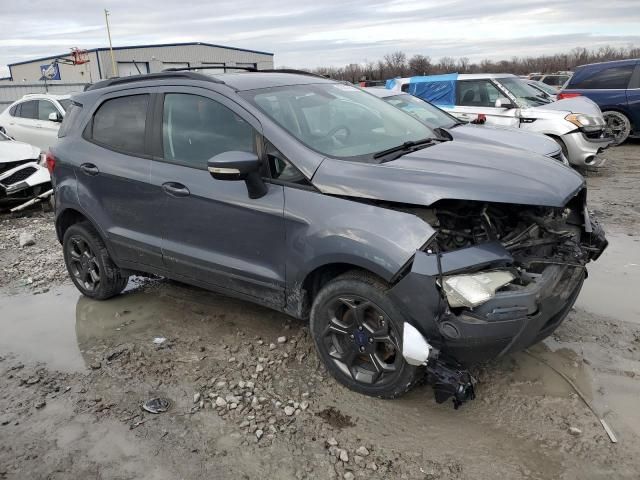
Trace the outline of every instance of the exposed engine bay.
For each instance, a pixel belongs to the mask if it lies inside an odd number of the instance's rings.
[[[584,234],[585,222],[580,195],[572,200],[565,208],[558,208],[463,201],[440,201],[431,208],[409,210],[439,231],[435,241],[440,252],[448,252],[492,241],[498,241],[507,249],[514,259],[514,266],[519,267],[531,273],[538,273],[548,264],[557,264],[581,267],[601,251],[600,245],[591,245],[591,239]]]

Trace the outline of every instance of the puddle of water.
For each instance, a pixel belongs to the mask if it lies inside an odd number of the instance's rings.
[[[581,308],[595,314],[611,317],[630,322],[640,324],[640,299],[637,294],[640,290],[640,238],[617,234],[607,235],[609,246],[598,260],[588,265],[589,278],[585,281],[582,291],[577,300],[576,307]]]
[[[240,328],[248,335],[276,338],[281,332],[282,324],[290,318],[274,311],[246,302],[206,291],[168,282],[161,282],[141,287],[131,282],[126,292],[107,301],[95,301],[83,296],[71,285],[58,288],[41,295],[23,294],[11,296],[0,296],[0,353],[13,353],[26,362],[43,362],[53,369],[73,372],[85,370],[94,359],[91,354],[93,347],[109,347],[124,343],[151,343],[155,337],[165,337],[169,339],[196,340],[204,345],[218,343],[226,335],[235,335]]]

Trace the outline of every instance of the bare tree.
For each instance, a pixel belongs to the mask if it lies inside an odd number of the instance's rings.
[[[430,57],[419,54],[416,54],[410,58],[408,64],[409,70],[411,75],[427,75],[431,72],[432,66]]]
[[[398,51],[387,54],[383,57],[388,73],[390,73],[392,77],[400,76],[401,77],[406,74],[407,66],[407,58],[405,53],[401,51]]]

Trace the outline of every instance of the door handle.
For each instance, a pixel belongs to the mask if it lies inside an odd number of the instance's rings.
[[[80,167],[83,172],[88,175],[93,176],[97,175],[99,173],[99,169],[93,164],[89,163],[85,163],[80,166]]]
[[[175,197],[185,197],[191,194],[188,188],[182,184],[175,182],[167,182],[162,185],[162,189],[168,194]]]

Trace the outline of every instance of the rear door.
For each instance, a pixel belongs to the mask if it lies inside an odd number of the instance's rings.
[[[104,95],[91,113],[91,118],[83,133],[85,140],[74,153],[80,205],[87,211],[106,234],[111,248],[120,264],[143,270],[147,267],[162,269],[161,240],[160,222],[163,217],[160,190],[150,183],[151,159],[148,143],[148,127],[151,123],[150,119],[153,94],[151,89],[132,89]]]
[[[157,131],[153,144],[157,148],[154,158],[152,176],[154,184],[165,192],[161,206],[163,238],[162,249],[166,268],[180,276],[245,295],[280,308],[284,303],[285,266],[284,191],[281,185],[269,184],[267,195],[258,199],[249,199],[245,182],[214,180],[207,170],[207,160],[220,153],[233,150],[261,152],[261,127],[258,121],[242,108],[225,97],[209,90],[192,88],[168,87],[160,90],[165,93],[157,105],[155,114]]]
[[[520,120],[516,117],[518,109],[495,108],[495,103],[496,99],[506,97],[489,79],[478,79],[476,80],[459,80],[456,85],[456,105],[454,115],[464,121],[470,122],[476,120],[480,114],[486,116],[486,125],[492,125],[517,128]]]

